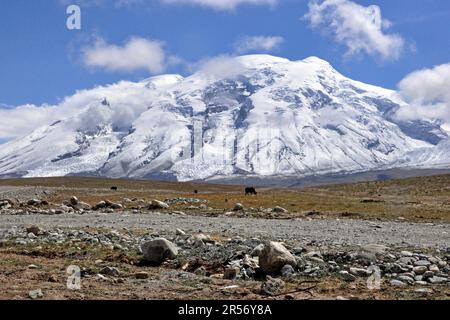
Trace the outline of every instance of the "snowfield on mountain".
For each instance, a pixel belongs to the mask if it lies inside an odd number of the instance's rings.
[[[448,133],[440,128],[440,124],[426,121],[401,121],[396,115],[397,110],[406,104],[397,92],[351,80],[340,74],[327,62],[315,57],[294,61],[266,55],[251,55],[227,59],[225,69],[207,65],[191,76],[168,75],[158,76],[136,83],[123,81],[112,85],[77,92],[74,96],[66,98],[57,108],[64,110],[64,117],[25,136],[0,146],[0,176],[40,177],[74,175],[96,175],[119,178],[142,178],[169,177],[184,181],[236,175],[267,176],[301,176],[335,173],[347,173],[399,167],[450,168],[450,147]]]

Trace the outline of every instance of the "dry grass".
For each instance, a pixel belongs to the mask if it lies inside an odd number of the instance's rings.
[[[40,186],[54,188],[56,192],[49,196],[48,200],[55,203],[60,203],[73,195],[90,204],[94,204],[102,200],[120,201],[124,198],[153,199],[163,200],[168,198],[189,197],[207,200],[209,206],[215,209],[224,211],[232,209],[235,203],[240,202],[247,208],[272,208],[277,205],[288,209],[291,213],[286,217],[300,217],[311,216],[316,218],[339,217],[391,220],[402,217],[410,221],[419,221],[450,222],[450,175],[425,177],[379,182],[368,182],[297,189],[277,188],[260,188],[257,196],[244,196],[244,186],[234,186],[194,183],[160,182],[139,180],[115,180],[77,177],[2,180],[0,180],[0,186]],[[116,192],[110,190],[110,186],[116,186],[120,189]],[[175,209],[183,209],[183,206],[176,206]],[[198,190],[199,194],[194,194],[194,190]]]

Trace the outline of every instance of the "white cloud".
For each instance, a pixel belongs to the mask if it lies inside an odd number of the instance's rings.
[[[166,4],[182,4],[199,5],[219,10],[232,10],[236,9],[239,5],[268,5],[273,6],[277,4],[279,0],[160,0]],[[121,0],[124,1],[128,0]]]
[[[253,51],[271,51],[279,48],[284,41],[283,37],[277,36],[245,36],[238,40],[235,44],[235,48],[238,53],[243,53]]]
[[[244,67],[237,59],[227,55],[221,55],[209,59],[205,59],[201,61],[194,66],[194,69],[201,74],[206,77],[210,77],[219,79],[224,78],[231,78],[241,73]]]
[[[147,110],[148,104],[154,97],[154,90],[142,90],[143,86],[141,84],[124,81],[118,83],[106,86],[101,86],[88,90],[80,90],[73,95],[64,99],[62,102],[56,105],[44,105],[40,106],[32,105],[25,105],[10,109],[0,109],[0,140],[9,140],[26,135],[41,127],[50,125],[57,121],[66,120],[70,119],[69,124],[81,129],[92,128],[101,123],[111,123],[114,127],[124,131],[128,130],[134,120],[143,112]],[[106,106],[101,103],[105,97],[110,104]]]
[[[363,53],[373,56],[377,56],[384,60],[393,59],[398,59],[404,48],[405,42],[403,38],[397,34],[389,34],[385,32],[391,25],[390,21],[382,18],[380,7],[375,5],[363,6],[349,0],[310,0],[309,5],[309,11],[303,18],[308,20],[313,28],[322,28],[326,34],[331,34],[335,41],[347,47],[347,56]]]
[[[164,43],[160,41],[141,38],[137,37],[133,37],[126,43],[122,46],[115,45],[106,43],[102,38],[98,39],[93,46],[84,48],[84,62],[86,66],[102,68],[111,71],[125,71],[130,72],[138,70],[146,70],[152,73],[160,73],[165,69],[166,59],[166,55],[164,49]]]
[[[242,5],[263,5],[274,6],[278,4],[279,0],[116,0],[112,3],[119,8],[128,6],[139,5],[149,5],[154,3],[159,2],[165,5],[175,5],[179,4],[184,5],[195,5],[199,6],[208,7],[217,10],[226,10],[231,11]],[[110,0],[58,0],[62,5],[77,4],[85,6],[102,6],[106,4]]]
[[[442,122],[445,129],[450,131],[450,63],[437,66],[431,69],[425,69],[413,72],[405,77],[399,84],[399,89],[401,94],[410,105],[402,107],[397,114],[398,119],[410,120],[423,119],[436,120]]]

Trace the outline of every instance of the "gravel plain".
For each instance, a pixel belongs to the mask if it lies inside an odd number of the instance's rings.
[[[152,232],[172,233],[178,228],[191,232],[222,233],[232,236],[251,237],[257,237],[274,240],[279,239],[302,243],[311,241],[324,244],[347,245],[362,245],[375,243],[390,246],[432,247],[437,248],[450,246],[450,226],[446,224],[416,223],[402,222],[378,222],[358,220],[339,219],[315,220],[300,219],[288,220],[271,220],[246,218],[189,216],[152,213],[146,214],[108,214],[88,213],[83,215],[10,215],[0,216],[0,230],[4,231],[14,226],[21,227],[36,225],[46,228],[52,227],[59,228],[78,228],[87,227],[115,229],[125,228],[132,229],[148,229]]]

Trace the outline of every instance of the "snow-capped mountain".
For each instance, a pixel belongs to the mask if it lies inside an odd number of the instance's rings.
[[[270,176],[300,176],[341,172],[353,172],[398,166],[417,165],[424,162],[450,167],[450,147],[447,133],[439,128],[439,124],[423,121],[403,122],[395,118],[396,110],[406,104],[396,92],[354,81],[341,75],[327,62],[315,57],[297,62],[266,55],[252,55],[227,59],[220,67],[208,64],[192,76],[167,75],[151,78],[138,83],[126,82],[79,92],[68,98],[59,106],[65,115],[59,121],[38,129],[24,137],[0,146],[0,176],[17,175],[29,177],[93,174],[111,177],[147,178],[160,176],[175,177],[179,180],[205,179],[220,176],[245,175]]]

